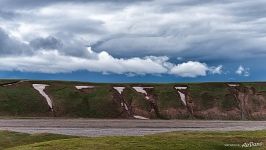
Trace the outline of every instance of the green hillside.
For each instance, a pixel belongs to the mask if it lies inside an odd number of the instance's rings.
[[[69,117],[98,118],[127,118],[132,119],[136,116],[152,119],[205,119],[246,120],[266,120],[266,83],[259,82],[257,83],[188,83],[166,84],[105,84],[78,82],[56,81],[30,81],[8,80],[0,80],[0,117]],[[53,105],[53,112],[49,107],[45,99],[37,90],[33,88],[32,84],[45,84],[50,86],[45,87],[44,92],[51,98]],[[153,87],[144,89],[147,93],[147,95],[137,91],[132,87]],[[122,95],[112,87],[124,87]],[[78,89],[74,86],[93,86],[93,88],[88,88]],[[180,92],[185,94],[185,101],[181,100]],[[187,89],[179,90],[174,88],[183,86]],[[237,86],[228,86],[232,84],[237,84]]]

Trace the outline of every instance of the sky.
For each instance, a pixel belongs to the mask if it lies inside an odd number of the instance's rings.
[[[266,81],[266,69],[265,65],[266,51],[266,0],[260,0],[173,0],[51,0],[39,1],[35,0],[0,0],[0,78],[58,80],[70,80],[100,82],[211,82]]]

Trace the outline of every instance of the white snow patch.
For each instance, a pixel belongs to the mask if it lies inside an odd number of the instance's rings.
[[[42,84],[32,84],[33,88],[37,90],[44,98],[45,96],[45,98],[47,102],[47,103],[51,109],[53,109],[52,102],[50,98],[44,91],[45,87],[50,85]]]
[[[181,93],[183,92],[178,91],[178,92],[180,96],[181,100],[186,107],[186,98],[185,94]]]
[[[228,84],[228,86],[233,87],[238,87],[240,85],[238,84]]]
[[[122,93],[125,88],[126,87],[112,87],[120,93],[118,94],[122,94]]]
[[[121,102],[121,107],[122,107],[126,108],[124,109],[128,111],[129,110],[126,104],[126,103]]]
[[[128,111],[129,110],[125,102],[124,104],[124,108]]]
[[[81,89],[94,88],[96,86],[76,86],[75,85],[76,89],[81,90]]]
[[[17,84],[23,82],[24,82],[24,80],[20,80],[22,81],[17,82],[4,85],[2,86],[4,87],[9,86],[13,86],[11,85]]]
[[[175,89],[182,90],[187,89],[187,87],[175,87]]]
[[[121,107],[123,107],[128,111],[129,110],[126,104],[127,103],[121,102]]]
[[[186,107],[186,98],[185,94],[180,91],[178,91],[179,94],[182,102]],[[180,90],[184,90],[188,88],[186,87],[175,87],[175,89]]]
[[[133,87],[133,90],[134,88],[137,92],[142,93],[146,95],[147,95],[147,92],[143,89],[147,88],[150,88],[151,89],[155,87]]]
[[[12,84],[5,84],[7,85],[3,85],[3,87],[10,86],[14,85]]]
[[[122,94],[122,93],[125,88],[126,87],[112,87],[120,93],[118,94]],[[127,103],[121,102],[121,107],[124,107],[127,112],[129,110],[126,104]]]
[[[140,119],[145,120],[150,119],[142,116],[134,115],[133,117],[137,119]]]

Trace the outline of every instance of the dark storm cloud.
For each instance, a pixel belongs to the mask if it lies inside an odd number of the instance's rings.
[[[41,50],[49,51],[50,50],[56,50],[61,54],[69,56],[83,57],[87,57],[87,55],[86,46],[81,43],[80,43],[77,41],[70,41],[70,39],[63,41],[62,41],[57,38],[53,36],[49,36],[44,38],[40,37],[39,37],[30,41],[30,47],[36,51]]]
[[[118,36],[109,37],[98,42],[94,45],[96,49],[107,49],[112,53],[121,56],[127,54],[135,56],[138,55],[164,55],[177,56],[193,58],[207,61],[217,59],[243,59],[247,57],[258,57],[258,53],[265,55],[266,53],[266,48],[263,46],[266,41],[266,31],[264,27],[266,24],[266,15],[265,1],[211,1],[198,1],[194,0],[190,1],[173,1],[155,1],[158,3],[150,3],[152,8],[154,8],[154,12],[150,14],[146,14],[147,16],[155,14],[163,17],[153,18],[151,17],[143,22],[143,28],[147,23],[150,24],[150,28],[154,28],[151,36],[146,36],[146,34],[136,34],[133,36],[130,34],[117,37]],[[168,16],[175,16],[167,23],[156,26],[159,21],[164,19]],[[135,25],[139,23],[141,27],[141,21],[132,23]],[[237,55],[232,55],[232,53],[237,53]]]
[[[70,20],[66,19],[62,18],[64,19],[58,19],[55,21],[53,26],[51,26],[51,30],[58,31],[60,31],[72,33],[77,35],[78,34],[104,34],[106,33],[104,27],[102,27],[103,22],[94,20],[86,19],[87,20],[76,19],[72,19]],[[47,22],[49,21],[48,19]]]
[[[243,59],[247,57],[257,57],[266,54],[266,49],[264,45],[266,41],[266,7],[265,9],[266,2],[262,0],[251,1],[247,0],[240,1],[224,0],[220,1],[212,0],[201,1],[201,0],[140,0],[136,1],[122,0],[48,0],[44,1],[30,0],[0,0],[0,5],[7,10],[0,12],[0,18],[8,19],[14,17],[14,13],[21,14],[14,21],[1,23],[6,25],[6,30],[11,30],[16,33],[19,28],[19,33],[25,41],[30,42],[32,47],[36,49],[57,49],[62,53],[69,55],[80,56],[85,56],[86,52],[85,45],[91,44],[98,52],[104,50],[116,56],[123,57],[154,55],[159,56],[164,55],[172,57],[185,57],[203,60],[228,59],[234,58]],[[51,40],[44,38],[49,36],[54,37],[55,41]],[[61,47],[56,46],[56,40],[61,42]],[[236,53],[239,55],[232,57],[232,53]]]
[[[54,37],[50,36],[49,36],[45,38],[37,38],[31,41],[30,40],[30,44],[33,48],[38,49],[59,49],[63,47],[62,42]]]
[[[0,28],[0,54],[1,56],[10,55],[24,55],[31,54],[31,48],[29,46],[9,37],[9,36],[5,31]]]
[[[7,11],[3,10],[0,9],[0,20],[1,18],[4,19],[10,20],[17,16],[17,14],[11,11]]]
[[[55,4],[64,3],[73,3],[75,4],[82,3],[80,4],[85,3],[115,3],[115,5],[119,4],[119,5],[131,3],[141,2],[146,1],[151,1],[149,0],[133,0],[135,1],[129,0],[1,0],[0,2],[0,6],[6,8],[12,9],[16,8],[21,9],[32,9],[40,7],[42,7]]]
[[[230,14],[231,13],[236,16],[237,16],[241,17],[238,19],[245,18],[249,20],[261,18],[265,18],[266,10],[266,6],[265,8],[266,2],[266,1],[262,0],[258,0],[256,1],[242,1],[237,3],[233,3],[230,5],[228,5],[228,10],[230,10]]]

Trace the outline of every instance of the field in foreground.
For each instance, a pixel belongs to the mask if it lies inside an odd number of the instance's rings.
[[[73,138],[72,136],[59,135],[55,134],[49,134],[45,133],[37,134],[30,134],[14,132],[6,131],[0,131],[0,149],[4,149],[17,146],[25,145],[30,144],[47,141],[54,140],[62,139]]]
[[[264,129],[263,131],[233,132],[175,132],[151,135],[147,136],[135,137],[136,136],[128,137],[123,137],[119,136],[115,137],[99,137],[95,138],[75,137],[63,136],[47,134],[31,135],[4,131],[0,133],[0,141],[1,149],[8,148],[11,150],[29,150],[27,149],[40,150],[44,149],[47,150],[73,150],[71,149],[85,150],[89,149],[92,150],[96,149],[111,150],[123,149],[130,150],[142,149],[149,150],[157,149],[160,150],[167,149],[167,150],[171,149],[206,150],[241,149],[266,149],[265,142],[266,144],[266,132]],[[250,146],[247,144],[254,142],[253,147],[241,147],[244,146]],[[235,144],[230,146],[225,144]],[[239,146],[235,145],[239,144]]]

